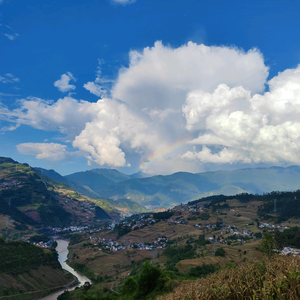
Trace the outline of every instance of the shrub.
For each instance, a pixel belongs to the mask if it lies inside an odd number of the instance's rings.
[[[189,271],[189,276],[192,277],[204,277],[211,273],[215,272],[218,269],[213,265],[211,264],[207,265],[203,263],[202,266],[198,266],[194,268],[191,268],[190,273]]]
[[[138,285],[136,280],[132,277],[127,277],[125,282],[123,286],[122,292],[122,296],[123,295],[129,296],[135,294],[138,288]]]
[[[149,261],[147,261],[144,265],[141,272],[138,282],[138,295],[140,296],[144,296],[150,293],[156,289],[158,281],[159,278],[162,274],[161,270],[156,267],[152,266],[151,265]]]
[[[222,248],[218,248],[215,253],[215,256],[225,257],[226,253],[224,249]]]

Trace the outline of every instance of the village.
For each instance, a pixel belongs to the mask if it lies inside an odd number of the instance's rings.
[[[90,240],[93,244],[98,246],[100,251],[103,250],[108,250],[116,252],[116,251],[128,249],[149,250],[153,250],[157,248],[163,248],[167,246],[167,241],[168,243],[169,239],[165,237],[160,237],[156,239],[151,243],[150,242],[146,243],[131,243],[129,239],[123,244],[122,245],[115,241],[111,239],[107,240],[105,238],[95,237],[90,236]]]
[[[0,184],[0,188],[5,189],[9,189],[13,187],[20,187],[22,183],[16,180],[10,180],[12,181],[8,181],[2,182]]]

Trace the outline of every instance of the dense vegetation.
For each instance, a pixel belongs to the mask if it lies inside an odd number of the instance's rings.
[[[283,232],[276,231],[274,238],[277,248],[281,249],[284,247],[289,247],[300,248],[300,228],[298,227],[292,227],[292,228],[284,230]]]
[[[90,291],[87,296],[86,294],[89,289],[88,285],[83,290],[83,296],[82,294],[79,299],[88,300],[138,300],[155,299],[159,295],[171,291],[171,281],[166,272],[162,271],[160,268],[151,265],[149,261],[145,262],[138,276],[128,276],[125,281],[121,293],[111,292],[106,289],[100,293],[99,291],[94,294]],[[58,300],[67,300],[72,298],[69,292],[65,292],[65,293],[58,297]]]
[[[192,244],[188,244],[184,246],[178,246],[168,245],[164,251],[163,254],[167,256],[169,258],[168,259],[166,263],[167,267],[167,271],[168,270],[176,271],[175,265],[180,261],[186,259],[190,259],[195,257],[196,253],[196,247],[191,245]]]
[[[178,271],[175,267],[175,266],[178,262],[182,260],[195,258],[195,257],[200,255],[198,254],[197,253],[198,247],[204,246],[210,242],[206,240],[204,235],[199,235],[198,239],[190,238],[187,240],[186,245],[182,245],[178,246],[173,244],[169,244],[162,253],[167,256],[168,259],[166,263],[167,269],[173,271],[178,272]],[[193,243],[194,245],[191,244]]]
[[[196,277],[201,278],[206,276],[210,274],[215,272],[215,271],[219,269],[215,266],[211,264],[206,265],[208,264],[203,263],[202,265],[198,266],[194,267],[196,268],[191,268],[190,273],[189,271],[189,276],[192,277]]]
[[[163,211],[165,212],[161,212],[155,213],[153,214],[153,218],[157,220],[162,219],[168,219],[173,216],[174,212],[170,211]]]
[[[51,225],[60,225],[58,226],[66,225],[70,224],[72,217],[72,215],[61,207],[58,203],[52,203],[48,205],[41,205],[37,210],[42,221],[44,225],[48,226]]]
[[[8,273],[19,274],[23,273],[28,272],[33,269],[36,269],[43,265],[44,266],[50,266],[54,268],[61,268],[61,267],[57,259],[57,253],[50,251],[46,252],[42,249],[31,244],[19,241],[15,242],[5,242],[0,239],[0,255],[1,259],[0,264],[0,273]]]

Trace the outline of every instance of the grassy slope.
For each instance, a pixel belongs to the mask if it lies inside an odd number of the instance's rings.
[[[169,295],[158,297],[158,300],[170,300],[193,299],[193,300],[210,299],[238,300],[241,299],[286,299],[295,300],[300,298],[300,280],[299,276],[300,264],[300,257],[275,256],[270,260],[266,259],[261,262],[241,264],[237,269],[226,269],[201,280],[188,284],[182,285]]]

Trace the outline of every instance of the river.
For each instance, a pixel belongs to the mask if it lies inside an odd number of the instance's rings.
[[[63,269],[67,271],[77,277],[79,284],[76,286],[83,286],[85,282],[87,282],[92,283],[90,279],[89,279],[85,276],[77,272],[66,263],[67,258],[68,254],[68,248],[69,242],[65,240],[56,240],[57,244],[56,250],[58,254],[58,258],[61,265]],[[53,293],[45,297],[40,299],[41,300],[56,300],[58,296],[62,294],[64,291],[64,289]],[[75,287],[71,287],[73,288],[68,289],[69,291],[75,289]]]

